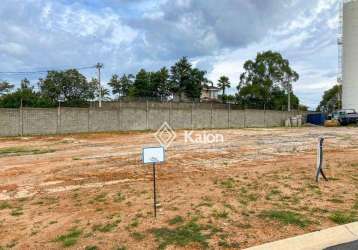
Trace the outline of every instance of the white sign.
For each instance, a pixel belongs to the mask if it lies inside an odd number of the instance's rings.
[[[142,159],[144,164],[155,163],[159,163],[164,162],[165,158],[165,152],[164,147],[151,147],[149,148],[143,148],[142,155]]]

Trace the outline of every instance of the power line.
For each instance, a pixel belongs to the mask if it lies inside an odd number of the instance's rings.
[[[23,75],[34,74],[47,73],[51,71],[57,71],[54,69],[50,69],[48,70],[29,71],[3,71],[1,72],[0,70],[0,74],[7,75]],[[91,69],[96,68],[96,65],[92,65],[94,66],[75,67],[67,67],[67,69],[74,69],[78,70]],[[64,70],[66,69],[62,69],[60,70]]]

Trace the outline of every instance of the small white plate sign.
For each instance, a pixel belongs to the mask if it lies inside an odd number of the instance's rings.
[[[165,152],[164,147],[151,147],[147,148],[143,148],[142,153],[142,159],[144,164],[146,164],[161,163],[165,161]]]

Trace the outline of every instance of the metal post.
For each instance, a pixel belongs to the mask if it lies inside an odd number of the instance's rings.
[[[317,164],[316,181],[317,183],[319,180],[319,178],[320,174],[321,174],[325,181],[329,181],[328,180],[323,171],[323,146],[324,138],[322,137],[319,138],[318,151],[318,155],[317,160],[318,160]]]
[[[98,71],[98,76],[99,92],[99,108],[103,107],[102,106],[102,95],[101,80],[101,69],[103,66],[103,64],[101,63],[97,63],[96,67]]]
[[[155,163],[153,163],[153,190],[154,194],[153,199],[154,197],[153,203],[154,201],[153,205],[154,207],[154,216],[156,219],[157,215],[157,207],[156,192],[156,174]]]

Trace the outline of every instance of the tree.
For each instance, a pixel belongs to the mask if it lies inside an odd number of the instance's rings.
[[[10,92],[12,88],[13,90],[14,86],[15,85],[8,83],[10,82],[5,81],[1,81],[3,82],[0,82],[0,95],[6,94]]]
[[[40,79],[39,85],[41,93],[44,97],[49,98],[52,102],[57,103],[58,100],[63,97],[65,102],[72,105],[81,104],[94,99],[97,89],[97,85],[93,82],[88,82],[85,77],[78,70],[74,69],[63,71],[49,71],[45,79]]]
[[[181,101],[183,92],[187,97],[192,98],[200,98],[201,94],[202,86],[201,85],[209,81],[205,77],[206,72],[195,68],[193,70],[192,66],[186,57],[182,57],[174,66],[171,67],[170,72],[170,83],[172,88],[172,92],[179,96]]]
[[[44,97],[39,93],[34,91],[33,88],[18,88],[15,92],[11,93],[5,95],[0,98],[0,107],[5,108],[19,108],[21,105],[25,107],[52,107],[56,105],[48,98]]]
[[[169,72],[167,68],[163,67],[163,68],[156,72],[152,72],[150,76],[151,88],[154,92],[154,96],[159,97],[160,97],[161,101],[166,99],[172,94],[171,90],[172,88],[170,84],[169,77]]]
[[[114,74],[110,80],[108,84],[112,89],[112,94],[117,95],[119,100],[121,96],[126,96],[129,94],[130,90],[131,87],[132,89],[133,84],[133,80],[134,76],[130,74],[128,75],[124,74],[123,76],[119,78],[119,76],[115,74]]]
[[[23,78],[25,79],[21,80],[20,87],[22,89],[27,89],[32,88],[30,82],[27,78]]]
[[[221,90],[222,88],[222,95],[225,96],[225,90],[226,88],[230,88],[231,86],[231,84],[228,77],[226,76],[221,76],[219,80],[218,81],[218,86]]]
[[[151,73],[146,71],[143,69],[141,69],[136,75],[135,80],[133,86],[133,96],[140,97],[153,97],[153,89],[151,83]]]
[[[298,99],[295,95],[291,93],[291,87],[293,82],[297,81],[299,77],[298,73],[291,68],[288,60],[284,59],[280,53],[269,51],[257,54],[255,61],[249,60],[245,62],[244,67],[245,72],[240,75],[240,83],[238,86],[238,94],[239,102],[243,105],[255,108],[261,108],[263,107],[275,109],[281,109],[283,105],[287,106],[288,102],[288,96],[285,92],[289,93],[292,100],[292,105],[297,108],[298,106]]]
[[[329,113],[335,111],[333,110],[341,109],[342,105],[342,85],[334,85],[332,88],[324,92],[324,94],[320,103],[317,108],[317,111],[322,112],[327,112]]]

